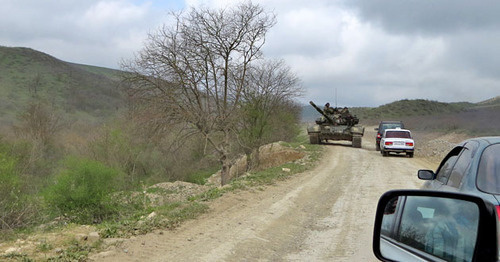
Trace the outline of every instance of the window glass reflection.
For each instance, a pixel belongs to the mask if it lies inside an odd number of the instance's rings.
[[[396,207],[398,203],[398,197],[391,199],[386,206],[384,212],[383,220],[382,221],[381,234],[388,236],[391,236],[391,232],[393,231],[395,225],[396,211]]]
[[[477,234],[479,210],[476,204],[467,201],[443,198],[414,196],[406,197],[403,205],[394,206],[394,201],[389,203],[387,210],[392,212],[384,213],[383,223],[382,227],[387,231],[383,235],[389,236],[394,240],[403,244],[448,261],[471,261],[473,255]],[[395,218],[396,214],[401,214],[401,220]],[[403,210],[398,211],[401,207]],[[399,220],[399,224],[395,223]]]

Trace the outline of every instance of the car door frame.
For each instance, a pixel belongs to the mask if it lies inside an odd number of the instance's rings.
[[[458,160],[458,158],[464,148],[464,144],[460,145],[458,145],[453,148],[443,159],[435,172],[433,178],[427,181],[427,185],[423,187],[428,189],[432,189],[437,190],[442,187],[446,185],[451,174],[451,170],[452,170],[456,162],[457,161],[454,162],[450,168],[450,174],[445,180],[447,181],[442,181],[438,178],[440,178],[442,174],[440,174],[444,165],[450,158],[456,156]]]

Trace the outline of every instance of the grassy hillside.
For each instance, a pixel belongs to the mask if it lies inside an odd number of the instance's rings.
[[[472,135],[500,135],[500,97],[496,97],[482,102],[476,103],[461,102],[457,103],[446,103],[419,99],[415,100],[401,100],[374,108],[350,108],[351,113],[357,115],[360,119],[361,124],[366,125],[375,125],[382,120],[403,120],[408,128],[416,130],[424,130],[444,132],[463,132]],[[303,107],[303,122],[313,122],[315,118],[320,116],[318,112],[309,105]]]
[[[351,111],[359,117],[364,123],[376,123],[381,120],[392,119],[397,119],[402,117],[421,116],[429,116],[441,114],[456,114],[474,106],[474,104],[465,102],[455,103],[445,103],[436,101],[424,100],[423,99],[409,100],[405,99],[380,106],[376,108],[353,108]]]
[[[42,100],[49,103],[66,114],[83,117],[89,117],[95,119],[102,119],[114,114],[123,104],[123,99],[118,88],[120,71],[110,69],[74,64],[62,61],[44,53],[27,48],[0,47],[0,123],[14,123],[17,116],[32,100]]]
[[[402,117],[401,119],[407,123],[408,123],[407,127],[415,130],[422,130],[446,132],[452,132],[465,133],[474,136],[500,136],[500,105],[495,106],[474,106],[463,111],[450,114],[439,114],[431,116],[422,116]]]
[[[415,116],[426,116],[439,114],[458,113],[474,106],[474,104],[465,102],[457,103],[446,103],[421,99],[413,100],[405,99],[380,106],[375,108],[365,107],[356,107],[350,108],[351,113],[357,115],[364,124],[375,124],[381,120],[392,119],[397,119],[402,117]],[[303,121],[312,121],[320,115],[312,106],[308,105],[303,107]]]
[[[498,96],[493,98],[477,103],[475,106],[476,109],[481,108],[491,108],[500,107],[500,96]]]

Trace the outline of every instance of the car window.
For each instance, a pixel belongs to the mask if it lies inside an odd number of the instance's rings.
[[[392,198],[386,207],[384,211],[384,218],[381,229],[381,233],[384,235],[390,236],[392,233],[395,224],[397,206],[399,201],[399,198]]]
[[[457,146],[451,150],[445,157],[441,162],[437,170],[436,171],[436,178],[437,180],[442,182],[442,183],[446,184],[448,180],[451,173],[451,169],[452,169],[457,159],[464,147],[462,146]],[[444,169],[449,169],[447,170],[442,170]]]
[[[388,131],[385,133],[385,137],[388,138],[411,138],[411,136],[409,132],[405,131]]]
[[[436,179],[444,184],[446,184],[447,183],[453,167],[458,157],[459,156],[455,155],[448,158],[444,164],[442,165],[437,174]]]
[[[496,144],[486,148],[483,152],[481,158],[478,170],[477,177],[477,185],[478,189],[488,193],[496,194],[500,194],[500,144]]]
[[[473,157],[477,149],[477,142],[472,141],[467,143],[461,153],[452,169],[450,176],[448,180],[447,185],[453,187],[458,188],[463,178],[470,166]]]
[[[471,261],[476,243],[479,212],[478,206],[470,202],[444,198],[438,200],[423,196],[412,196],[406,198],[404,205],[398,205],[398,209],[402,208],[402,212],[394,211],[387,214],[385,212],[381,223],[387,223],[386,227],[389,228],[391,223],[395,224],[394,234],[390,238],[398,242],[416,249],[420,251],[448,261]],[[401,214],[399,220],[393,217],[394,214]]]

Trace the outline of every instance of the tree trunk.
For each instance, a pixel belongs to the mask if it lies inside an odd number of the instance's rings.
[[[227,184],[230,180],[230,171],[231,165],[230,160],[226,157],[228,156],[223,156],[221,160],[222,164],[221,175],[221,186],[223,186]]]
[[[220,151],[220,160],[222,165],[221,174],[221,186],[223,186],[229,182],[230,180],[230,169],[232,165],[231,162],[228,151],[230,138],[230,131],[228,130],[224,130],[224,141],[221,146],[222,146]]]

